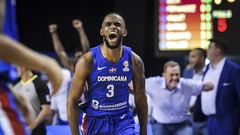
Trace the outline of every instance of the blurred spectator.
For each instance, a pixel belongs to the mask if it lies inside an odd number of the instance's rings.
[[[65,51],[63,46],[59,38],[57,31],[58,26],[55,24],[53,24],[49,25],[49,31],[51,34],[53,42],[53,44],[55,51],[60,59],[60,60],[64,67],[68,69],[73,73],[75,64],[80,57],[81,56],[88,51],[89,51],[90,45],[88,39],[86,35],[81,21],[76,19],[72,22],[73,27],[77,30],[79,34],[82,51],[78,50],[77,49],[74,55],[74,58],[70,58]]]
[[[52,111],[50,119],[52,122],[53,125],[54,121],[53,119],[56,114],[57,117],[57,122],[55,122],[56,124],[61,125],[68,125],[67,114],[66,106],[67,102],[67,98],[68,92],[70,86],[71,80],[71,75],[70,71],[66,69],[62,69],[62,72],[61,72],[63,79],[60,87],[57,93],[51,97],[51,109]],[[50,90],[51,92],[52,88],[50,84],[49,85]]]
[[[206,68],[205,63],[206,56],[206,52],[204,49],[200,48],[196,48],[192,50],[191,50],[189,54],[189,65],[191,65],[191,67],[186,67],[183,74],[183,77],[187,78],[191,78],[195,80],[201,80],[203,79],[203,75]],[[201,106],[201,95],[197,96],[192,96],[190,100],[190,110],[192,114],[193,118],[193,135],[208,135],[207,130],[207,117],[202,113]]]
[[[228,48],[227,47],[228,45],[226,39],[222,38],[216,38],[218,37],[210,39],[210,44],[207,53],[207,55],[211,63],[207,66],[206,71],[204,78],[204,82],[209,81],[213,83],[215,87],[214,87],[213,91],[207,93],[202,91],[201,104],[202,102],[202,109],[204,114],[208,116],[208,131],[209,135],[238,135],[238,129],[240,122],[240,108],[240,70],[240,66],[225,57]]]
[[[192,135],[192,129],[191,122],[188,115],[189,103],[191,96],[200,94],[202,90],[208,91],[212,89],[213,85],[210,83],[204,83],[200,81],[197,81],[189,79],[180,78],[180,68],[179,64],[173,61],[168,61],[170,62],[165,63],[164,68],[163,77],[158,76],[152,77],[146,79],[146,91],[150,98],[151,98],[153,110],[152,111],[152,115],[154,122],[152,125],[154,135],[165,135],[169,134],[180,135]]]

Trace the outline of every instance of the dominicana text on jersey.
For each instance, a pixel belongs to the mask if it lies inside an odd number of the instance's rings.
[[[110,115],[121,114],[119,113],[125,112],[129,110],[128,98],[129,94],[129,89],[128,84],[132,79],[132,53],[130,47],[123,46],[123,53],[121,58],[118,62],[114,63],[109,62],[108,60],[104,58],[102,54],[99,46],[91,49],[91,52],[93,56],[94,61],[93,62],[93,69],[88,79],[89,89],[87,99],[89,103],[86,109],[86,113],[93,116]]]

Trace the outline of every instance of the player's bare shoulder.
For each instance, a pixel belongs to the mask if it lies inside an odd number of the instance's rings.
[[[83,70],[89,72],[92,70],[93,62],[93,56],[91,52],[90,51],[86,53],[79,58],[76,66],[76,70],[80,70],[78,69]]]
[[[140,55],[139,57],[136,53],[132,52],[132,58],[133,70],[136,72],[140,72],[138,71],[144,72],[144,64],[141,58],[140,59]]]

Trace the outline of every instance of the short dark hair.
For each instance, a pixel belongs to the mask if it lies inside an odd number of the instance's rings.
[[[228,43],[227,39],[226,39],[222,37],[213,37],[215,38],[209,39],[210,43],[215,43],[215,47],[219,48],[223,53],[224,54],[226,54],[228,50]]]
[[[105,16],[102,22],[103,25],[103,23],[106,18],[107,17],[112,15],[116,15],[121,17],[124,22],[124,24],[125,22],[126,24],[125,19],[120,13],[116,12],[111,12],[106,15]]]
[[[191,51],[195,50],[199,52],[201,56],[205,57],[203,58],[206,59],[207,55],[206,50],[205,50],[201,48],[195,48]]]
[[[125,18],[123,17],[124,16],[117,12],[111,12],[109,13],[106,15],[105,14],[104,20],[105,18],[106,17],[112,15],[116,15],[121,17],[121,19],[122,17],[125,22]]]

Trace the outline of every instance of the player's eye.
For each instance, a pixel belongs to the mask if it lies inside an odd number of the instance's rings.
[[[107,22],[106,25],[106,26],[110,27],[108,26],[111,26],[111,23],[109,22]]]
[[[121,23],[117,22],[113,24],[117,27],[121,27]]]

